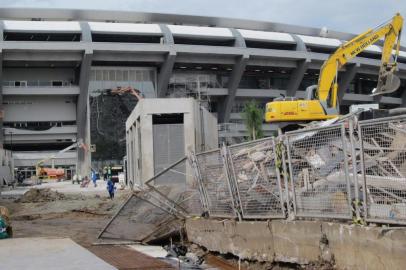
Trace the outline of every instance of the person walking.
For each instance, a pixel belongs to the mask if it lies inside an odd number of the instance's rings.
[[[93,169],[91,172],[91,178],[95,188],[96,186],[97,188],[97,183],[96,182],[97,180],[97,176],[95,171]]]
[[[115,183],[111,180],[113,179],[109,178],[107,184],[107,189],[109,193],[110,199],[113,199],[114,198],[115,188],[116,190]]]
[[[107,175],[108,179],[110,179],[112,175],[112,170],[111,166],[108,166],[107,171]]]
[[[103,170],[103,180],[106,181],[107,181],[108,178],[107,175],[108,177],[107,172],[107,167],[104,167]]]

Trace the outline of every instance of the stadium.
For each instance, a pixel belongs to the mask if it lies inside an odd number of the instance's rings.
[[[114,97],[108,94],[108,89],[131,86],[139,90],[145,98],[195,97],[205,103],[211,112],[218,117],[220,139],[238,143],[247,133],[240,114],[246,101],[254,100],[261,105],[283,95],[303,98],[307,86],[317,83],[320,68],[323,62],[342,42],[354,38],[355,34],[323,29],[270,22],[184,15],[112,11],[2,8],[0,12],[0,57],[2,69],[0,69],[0,95],[2,102],[1,140],[5,149],[13,151],[15,164],[28,178],[35,173],[35,165],[38,160],[71,144],[79,138],[83,138],[87,144],[96,144],[95,159],[103,160],[103,151],[119,160],[125,154],[124,123],[137,101],[131,96]],[[371,90],[376,86],[382,48],[378,45],[371,46],[341,70],[339,76],[339,100],[341,112],[347,113],[351,104],[379,103],[381,108],[394,108],[406,105],[406,47],[401,47],[397,74],[401,79],[401,88],[392,94],[378,97],[370,96]],[[55,164],[66,169],[71,175],[77,166],[79,171],[90,164],[91,153],[78,148],[55,158]],[[263,128],[267,136],[275,133],[275,126],[264,123]],[[109,143],[119,150],[113,154]]]

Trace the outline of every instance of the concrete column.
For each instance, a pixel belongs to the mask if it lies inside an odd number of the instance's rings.
[[[79,83],[80,93],[78,97],[77,104],[77,139],[82,139],[88,147],[90,142],[88,131],[88,127],[90,124],[88,118],[88,93],[89,81],[93,52],[84,52],[83,59],[81,65]],[[82,148],[78,148],[78,158],[77,173],[83,177],[90,174],[90,160],[91,159],[90,152]]]
[[[153,149],[153,136],[142,136],[148,134],[153,134],[152,114],[141,114],[140,130],[142,139],[141,146],[142,157],[141,161],[142,165],[141,174],[141,186],[144,186],[145,181],[146,181],[154,176],[154,153],[150,150]]]
[[[86,145],[90,148],[91,141],[90,140],[90,117],[88,93],[89,81],[90,76],[92,59],[93,55],[93,50],[88,47],[84,53],[83,56],[79,73],[79,83],[80,93],[77,100],[77,115],[76,119],[77,125],[77,139],[82,139]],[[82,148],[78,148],[77,151],[78,160],[77,163],[77,174],[81,175],[82,177],[90,175],[91,157],[91,152]],[[92,43],[91,31],[88,22],[80,22],[80,25],[82,32],[81,42],[84,42],[88,44]]]
[[[234,65],[228,84],[228,94],[223,101],[220,103],[218,115],[219,115],[219,123],[226,123],[229,121],[231,112],[235,99],[237,90],[242,77],[249,60],[249,54],[245,54],[238,57]]]
[[[3,124],[4,114],[3,95],[3,53],[0,47],[0,149],[3,148],[4,144],[4,133]]]
[[[163,34],[163,38],[164,44],[174,44],[174,39],[172,33],[168,27],[168,26],[164,24],[160,24],[159,26]]]
[[[237,90],[242,77],[249,59],[249,54],[245,54],[238,57],[234,65],[228,84],[228,95],[219,100],[218,105],[218,123],[224,123],[229,122],[231,113],[232,107],[234,103]],[[233,28],[229,28],[229,29],[234,37],[235,38],[234,47],[246,48],[246,44],[245,40],[238,30]]]
[[[160,98],[165,97],[165,96],[167,92],[168,86],[173,70],[174,65],[176,60],[176,52],[172,50],[171,50],[166,57],[165,61],[162,65],[159,72],[158,76],[157,89],[157,97]]]
[[[297,66],[292,73],[288,83],[286,95],[289,96],[294,97],[307,70],[310,62],[311,62],[310,58],[306,58],[308,59],[301,60],[297,62]],[[296,44],[296,51],[302,51],[306,52],[307,50],[305,43],[296,35],[292,34],[292,38],[295,40]]]
[[[338,83],[338,100],[339,104],[342,102],[345,94],[356,74],[360,66],[359,62],[356,64],[347,64],[346,66],[346,70],[343,75],[339,78]]]
[[[158,75],[157,90],[157,96],[158,98],[165,97],[165,96],[167,92],[168,86],[173,70],[174,65],[176,60],[176,53],[175,51],[171,49],[167,55],[164,62],[161,67]],[[164,24],[159,25],[163,34],[163,43],[170,46],[174,44],[174,39],[172,33],[168,27],[168,26]]]
[[[4,138],[3,121],[4,115],[3,96],[3,49],[4,29],[4,25],[3,21],[0,21],[0,148],[3,148],[4,142]]]
[[[292,37],[296,43],[296,51],[307,51],[307,48],[305,44],[302,39],[297,36],[298,35],[292,34],[291,35]]]
[[[294,97],[306,72],[311,61],[310,59],[304,59],[306,60],[301,60],[297,62],[297,66],[292,73],[288,83],[287,89],[286,90],[287,96]]]
[[[234,47],[239,47],[246,48],[246,44],[245,40],[239,31],[233,28],[228,29],[230,30],[233,35],[235,39]]]
[[[80,24],[82,35],[81,40],[86,42],[90,42],[92,41],[91,30],[89,25],[88,22],[81,21]]]

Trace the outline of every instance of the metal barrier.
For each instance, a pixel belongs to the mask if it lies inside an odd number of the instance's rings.
[[[274,138],[267,138],[235,145],[198,154],[190,153],[188,159],[184,158],[155,176],[148,183],[152,190],[162,183],[168,184],[168,179],[180,178],[174,182],[178,188],[162,195],[162,188],[148,194],[148,199],[164,210],[178,216],[208,214],[212,217],[254,219],[264,219],[292,217],[311,218],[350,219],[384,223],[406,224],[406,116],[355,122],[355,118],[349,118],[342,122],[329,126],[297,130]]]
[[[204,211],[202,205],[197,181],[194,176],[192,168],[189,163],[187,157],[184,157],[160,172],[144,183],[149,187],[150,192],[146,193],[150,202],[154,202],[156,205],[160,205],[165,209],[178,215],[189,216],[191,215],[196,216],[200,216]]]
[[[406,224],[406,115],[397,117],[377,119],[359,122],[359,132],[362,139],[362,174],[361,181],[363,186],[364,208],[365,221],[402,224]]]
[[[274,138],[267,138],[265,139],[230,146],[228,149],[228,154],[230,158],[233,178],[237,188],[237,195],[239,200],[243,218],[267,219],[268,218],[285,218],[285,213],[282,198],[283,198],[281,186],[280,173],[276,165],[276,147]]]
[[[301,217],[335,218],[348,219],[352,218],[350,182],[348,167],[348,152],[346,134],[344,124],[333,125],[333,126],[311,129],[298,130],[286,133],[286,139],[289,168],[289,173],[292,187],[294,212],[296,216]]]
[[[227,169],[225,157],[220,149],[216,149],[208,152],[200,153],[196,155],[196,160],[198,164],[199,175],[199,179],[201,182],[203,195],[207,203],[207,208],[210,216],[214,217],[237,218],[238,212],[233,194],[233,189],[230,185],[230,180]]]

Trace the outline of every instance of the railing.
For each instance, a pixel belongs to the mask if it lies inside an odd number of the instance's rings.
[[[34,81],[29,80],[27,81],[3,81],[3,86],[10,87],[22,88],[29,87],[70,87],[77,86],[68,81],[48,81],[32,80]]]

